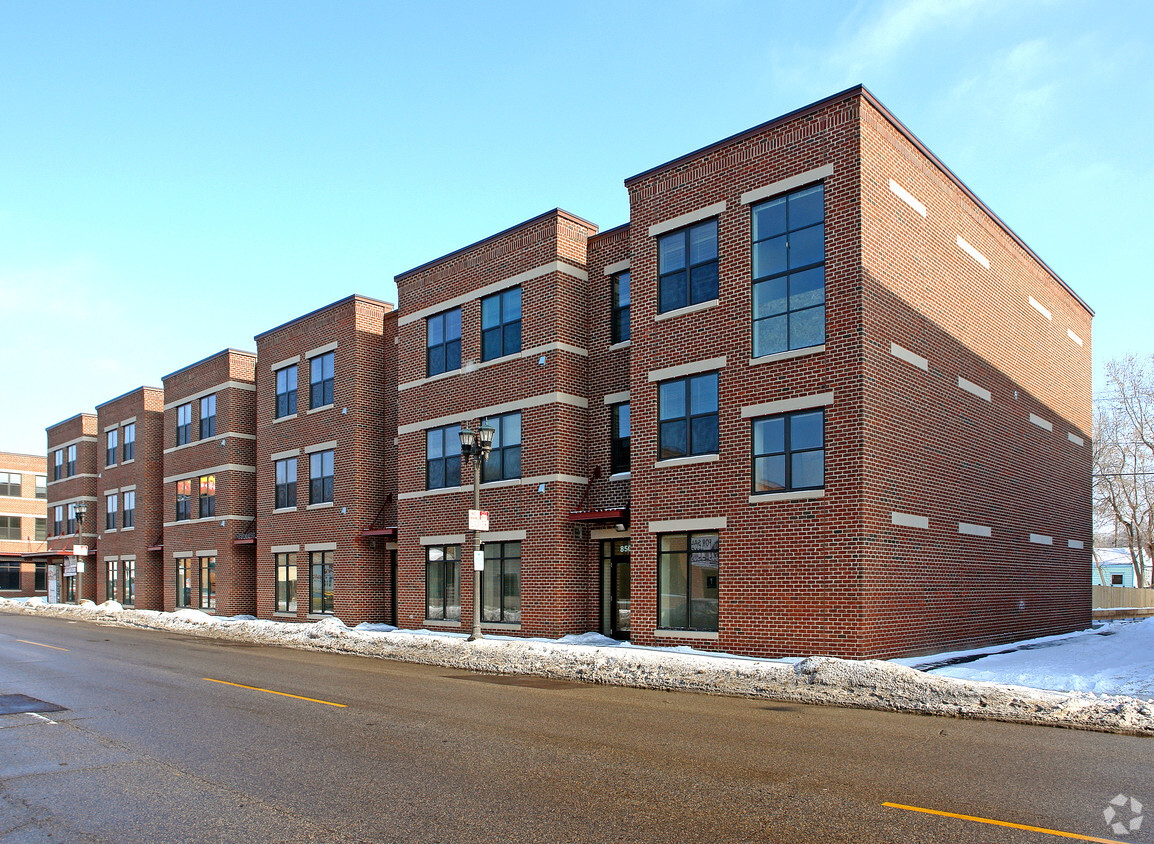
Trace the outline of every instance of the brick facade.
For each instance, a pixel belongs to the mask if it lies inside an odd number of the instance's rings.
[[[96,550],[98,537],[97,529],[98,505],[97,489],[98,473],[98,420],[95,414],[81,413],[47,428],[47,488],[48,542],[43,557],[52,569],[49,576],[57,577],[62,597],[74,595],[76,586],[80,586],[80,597],[91,601],[97,594]],[[84,572],[79,578],[64,578],[63,571],[74,544],[85,544],[89,550]],[[84,502],[88,509],[83,523],[79,525],[69,519],[70,507]],[[55,517],[58,509],[61,516],[59,523]]]
[[[0,597],[23,597],[46,594],[47,590],[43,559],[25,559],[23,555],[43,551],[47,548],[46,461],[44,456],[0,452],[0,517],[2,521],[0,533]]]

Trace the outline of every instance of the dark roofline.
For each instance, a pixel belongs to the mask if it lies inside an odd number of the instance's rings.
[[[926,157],[1017,244],[1028,254],[1093,317],[1095,311],[947,166],[907,127],[863,85],[859,84],[830,96],[661,164],[625,179],[626,188],[638,180],[677,166],[705,154],[771,128],[820,110],[837,101],[861,97],[879,112],[888,122]]]
[[[86,416],[90,416],[95,419],[97,418],[95,413],[81,412],[72,416],[53,424],[46,426],[46,432],[50,430],[61,426],[76,419],[81,418]]]
[[[396,309],[396,304],[354,293],[350,295],[320,307],[303,315],[299,316],[258,334],[253,339],[258,341],[262,338],[302,321],[339,306],[355,301],[362,301],[383,306],[389,309]]]
[[[394,276],[394,281],[398,281],[408,276],[422,271],[479,246],[507,235],[519,229],[538,222],[550,216],[561,215],[596,229],[597,224],[557,207],[548,211],[513,225],[503,230],[445,254]]]
[[[190,369],[227,354],[234,354],[251,358],[255,360],[257,356],[255,352],[240,350],[229,347],[225,349],[207,356],[193,363],[187,365],[166,375],[162,376],[162,381],[184,372]]]
[[[604,237],[630,227],[630,223],[628,221],[613,227],[599,232],[588,239],[592,240]]]
[[[159,387],[141,386],[124,393],[114,398],[108,400],[96,406],[97,410],[110,404],[132,395],[138,392],[142,392],[146,390],[152,390],[163,394],[163,388]]]

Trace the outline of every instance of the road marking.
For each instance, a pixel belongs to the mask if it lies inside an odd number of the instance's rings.
[[[33,717],[49,724],[58,724],[55,721],[37,713],[26,713]]]
[[[209,678],[202,678],[203,680],[261,692],[303,700],[341,708],[346,708],[347,705],[328,701],[310,698],[282,692],[225,681]]]
[[[1031,831],[1061,837],[1104,844],[1125,844],[1118,840],[1089,836],[1068,832],[967,815],[893,803],[885,802],[883,806],[934,815],[1005,827]]]
[[[16,640],[16,641],[28,644],[40,646],[41,647],[50,648],[63,651],[67,651],[69,649],[60,647],[44,644],[27,640]]]

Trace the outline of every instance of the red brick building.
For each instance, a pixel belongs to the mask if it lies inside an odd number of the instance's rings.
[[[45,456],[0,452],[0,597],[23,597],[47,594],[47,568],[44,558],[26,560],[24,555],[47,550],[47,529],[46,506],[47,492],[46,463]]]
[[[30,553],[26,558],[45,562],[48,566],[47,577],[56,579],[59,586],[59,598],[64,601],[95,600],[97,596],[96,548],[98,536],[96,525],[98,513],[97,483],[98,479],[98,419],[95,414],[81,413],[47,428],[48,465],[47,470],[47,546],[45,550]],[[74,545],[87,546],[88,556],[79,560],[71,556]],[[77,574],[78,563],[83,563],[83,573]],[[78,505],[83,512],[84,519],[79,518]]]
[[[114,600],[126,606],[156,610],[163,609],[162,561],[158,550],[154,550],[162,534],[161,485],[164,392],[159,387],[141,387],[97,407],[97,429],[100,437],[97,447],[97,506],[93,511],[93,528],[99,535],[94,565],[97,570],[95,601]]]
[[[191,607],[222,615],[252,614],[255,610],[255,458],[256,444],[255,387],[256,354],[249,352],[227,349],[163,377],[163,485],[162,508],[163,606],[168,612],[178,607]]]

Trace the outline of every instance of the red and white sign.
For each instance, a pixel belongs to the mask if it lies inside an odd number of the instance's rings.
[[[489,531],[489,511],[483,510],[476,510],[470,509],[468,512],[468,529],[471,531]]]

